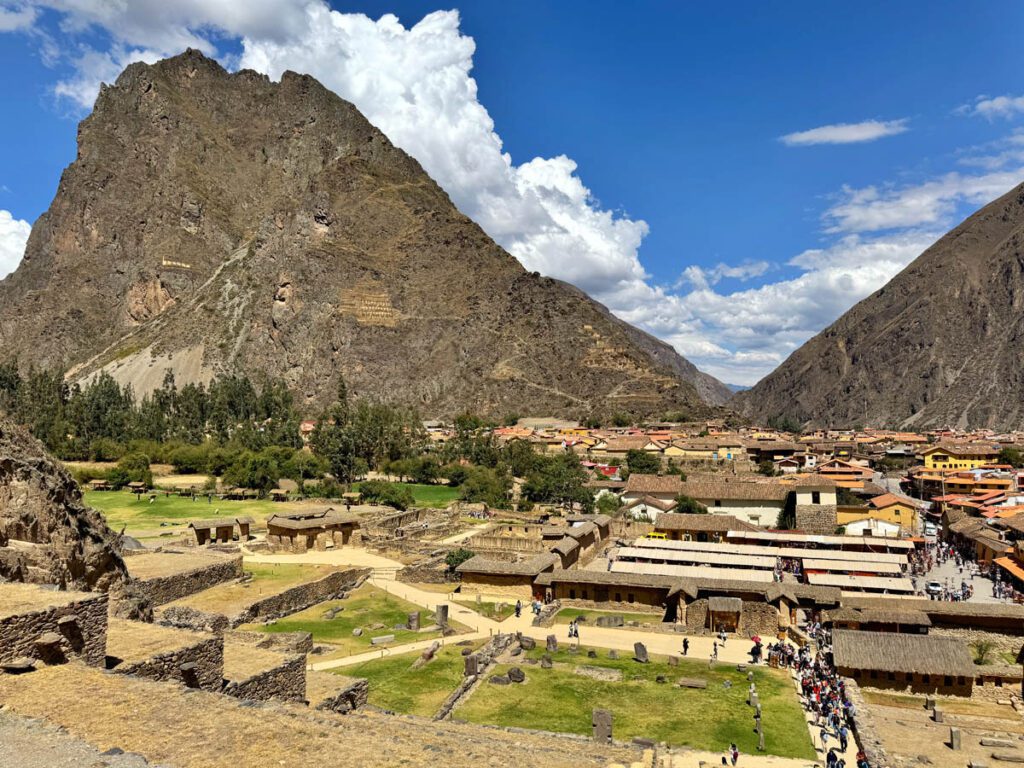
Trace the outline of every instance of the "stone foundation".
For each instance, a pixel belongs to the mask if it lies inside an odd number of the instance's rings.
[[[315,709],[345,714],[361,708],[367,704],[369,689],[369,681],[359,678],[347,678],[336,676],[342,684],[346,681],[337,691],[317,701],[309,701]]]

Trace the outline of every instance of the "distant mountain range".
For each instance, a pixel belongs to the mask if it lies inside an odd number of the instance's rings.
[[[752,419],[784,417],[817,426],[982,427],[1009,429],[1024,426],[1024,249],[1024,188],[1023,184],[978,211],[929,248],[884,287],[862,301],[792,354],[781,366],[748,391],[737,394],[729,404]]]
[[[207,381],[219,372],[283,377],[306,407],[321,406],[332,397],[342,373],[353,391],[417,405],[425,416],[447,416],[465,410],[496,415],[514,413],[580,417],[594,413],[705,415],[731,395],[730,388],[701,372],[668,345],[612,316],[607,309],[565,283],[529,272],[459,211],[416,161],[394,146],[351,105],[308,76],[286,73],[278,84],[250,70],[231,74],[195,50],[158,63],[129,65],[113,86],[103,86],[92,114],[80,124],[77,160],[65,170],[52,206],[34,225],[22,265],[0,284],[0,350],[25,366],[70,366],[70,379],[82,381],[104,370],[141,393],[157,388],[169,369],[180,384]]]

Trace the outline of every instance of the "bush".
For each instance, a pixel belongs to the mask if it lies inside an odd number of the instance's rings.
[[[363,500],[371,503],[382,504],[403,511],[414,505],[414,498],[410,489],[405,486],[381,480],[368,480],[361,484],[359,490]]]
[[[131,453],[124,456],[118,463],[117,467],[109,471],[106,478],[114,489],[120,489],[133,482],[142,482],[148,487],[152,487],[153,481],[152,473],[150,469],[150,460],[147,455],[140,453]]]
[[[454,572],[458,566],[475,556],[474,552],[464,548],[460,548],[451,551],[447,554],[445,559],[448,570]]]

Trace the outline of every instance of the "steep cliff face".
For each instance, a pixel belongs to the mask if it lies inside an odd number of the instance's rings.
[[[793,353],[779,368],[748,391],[737,394],[730,404],[752,418],[786,416],[817,425],[902,426],[916,428],[944,426],[1018,428],[1024,423],[1024,370],[1019,362],[1024,351],[1024,188],[1023,184],[978,211],[928,249],[884,287],[852,308],[832,325]]]
[[[157,387],[169,367],[181,382],[207,380],[221,371],[285,377],[304,405],[320,405],[329,397],[341,372],[355,390],[417,404],[427,416],[461,411],[579,414],[597,411],[654,414],[673,409],[700,415],[728,395],[724,387],[663,344],[616,319],[582,293],[560,282],[529,273],[459,211],[414,160],[394,146],[353,107],[309,77],[286,72],[278,84],[248,70],[231,75],[195,51],[152,65],[134,64],[100,94],[93,113],[80,125],[78,158],[64,173],[53,205],[35,224],[22,266],[0,284],[0,348],[26,365],[68,365],[79,380],[103,368],[141,392]]]
[[[120,553],[120,542],[98,513],[83,504],[80,490],[64,469],[46,454],[41,444],[22,430],[0,420],[0,580],[56,585],[63,589],[118,591],[127,583],[127,571]]]

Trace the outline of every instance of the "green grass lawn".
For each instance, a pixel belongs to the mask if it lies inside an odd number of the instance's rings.
[[[193,520],[240,515],[248,515],[260,520],[275,512],[283,512],[289,505],[263,500],[241,501],[223,501],[215,498],[209,503],[206,497],[197,497],[197,501],[175,495],[167,496],[158,491],[155,499],[151,503],[147,494],[139,498],[127,491],[84,491],[85,503],[103,513],[110,527],[118,531],[123,525],[127,525],[129,535],[134,530],[151,530],[160,526],[162,522],[185,524]]]
[[[419,653],[404,654],[337,669],[336,673],[369,680],[369,704],[400,713],[428,717],[433,716],[463,678],[464,665],[461,646],[450,644],[439,650],[434,659],[419,669],[412,669],[413,663],[420,657]],[[485,641],[475,641],[471,647],[475,650]]]
[[[504,686],[482,685],[453,714],[453,718],[476,723],[520,727],[590,735],[593,708],[607,708],[613,712],[615,738],[625,740],[642,736],[677,745],[719,752],[735,742],[743,753],[756,754],[757,736],[754,730],[753,711],[745,702],[748,685],[745,672],[737,672],[734,665],[722,664],[711,670],[705,662],[681,660],[679,667],[670,667],[665,659],[653,656],[650,664],[639,664],[630,658],[608,659],[606,650],[598,650],[599,658],[587,658],[585,651],[572,656],[566,648],[552,655],[557,666],[549,671],[534,665],[521,665],[527,676],[526,683]],[[796,692],[788,673],[759,667],[754,673],[762,708],[767,754],[811,760],[815,755]],[[622,682],[602,681],[576,674],[572,669],[580,664],[622,670]],[[685,689],[672,684],[683,676],[704,678],[709,682],[706,689]],[[540,659],[543,649],[527,652],[527,658]],[[654,682],[657,675],[665,675],[670,682],[662,684]],[[502,674],[509,667],[498,666],[495,673]],[[724,681],[732,681],[730,689],[723,686]]]
[[[474,600],[456,600],[455,603],[461,606],[468,608],[477,612],[484,617],[500,622],[514,614],[515,608],[514,602],[510,603],[503,603],[502,611],[498,612],[498,603],[485,601],[478,603]],[[529,610],[529,605],[524,605],[523,610]]]
[[[662,612],[648,613],[631,613],[612,611],[601,611],[566,607],[559,610],[555,617],[555,622],[561,624],[567,624],[576,619],[584,616],[583,626],[596,625],[597,617],[615,615],[622,617],[625,622],[635,621],[639,623],[650,623],[655,625],[661,623],[663,616]]]
[[[440,508],[445,508],[453,501],[457,500],[459,495],[459,489],[443,485],[420,484],[414,483],[395,483],[408,489],[412,492],[415,506],[419,507]],[[359,490],[361,483],[354,484],[354,490]]]
[[[330,659],[354,655],[381,647],[371,645],[371,637],[394,634],[395,640],[387,645],[392,646],[440,637],[440,631],[416,632],[404,629],[396,630],[394,626],[407,623],[409,613],[421,610],[421,625],[425,627],[433,623],[433,618],[428,610],[391,595],[372,585],[364,584],[344,600],[328,601],[281,619],[270,625],[255,624],[245,625],[244,629],[273,633],[296,632],[311,632],[315,642],[333,645],[336,650],[319,658]],[[327,618],[328,611],[336,606],[344,609],[331,619]],[[363,628],[363,635],[356,637],[351,633],[357,628]],[[385,628],[374,630],[368,629],[373,624],[383,624]],[[456,623],[450,622],[455,629],[461,629]]]

